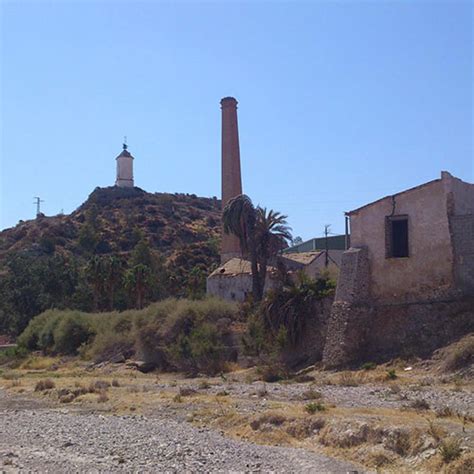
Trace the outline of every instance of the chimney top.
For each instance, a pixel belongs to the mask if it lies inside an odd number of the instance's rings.
[[[225,97],[220,100],[221,107],[229,107],[234,106],[236,107],[238,102],[237,101],[234,97]]]

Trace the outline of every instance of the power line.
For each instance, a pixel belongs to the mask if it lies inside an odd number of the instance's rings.
[[[40,209],[40,203],[45,201],[39,198],[41,197],[34,197],[35,201],[34,204],[36,204],[36,217],[38,218],[40,215],[41,214]]]

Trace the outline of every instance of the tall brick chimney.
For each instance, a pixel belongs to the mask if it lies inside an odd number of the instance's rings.
[[[220,101],[222,112],[222,210],[229,200],[238,195],[242,194],[242,189],[239,142],[237,113],[237,100],[232,97],[225,97]],[[222,232],[221,263],[224,263],[234,257],[240,257],[241,253],[239,241],[236,236]]]

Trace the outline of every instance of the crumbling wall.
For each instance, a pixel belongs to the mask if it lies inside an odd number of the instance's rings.
[[[371,309],[368,303],[370,296],[370,272],[367,248],[351,248],[343,254],[341,261],[341,270],[339,276],[336,293],[328,325],[326,341],[323,352],[323,362],[328,367],[336,367],[350,364],[359,358],[363,352],[369,326],[369,319],[371,315]]]
[[[305,320],[305,325],[302,337],[298,342],[296,347],[292,347],[282,353],[283,359],[287,365],[294,368],[297,367],[310,365],[322,360],[323,352],[327,337],[328,323],[330,318],[333,299],[329,297],[322,300],[315,301],[311,316]]]
[[[454,215],[450,217],[450,221],[451,235],[454,253],[454,271],[456,286],[466,295],[474,295],[474,214],[466,215]]]
[[[362,358],[366,360],[381,361],[400,356],[426,356],[436,349],[445,345],[474,330],[474,299],[465,299],[440,302],[425,302],[406,304],[381,306],[373,308],[373,312],[370,321],[370,330],[365,341]]]

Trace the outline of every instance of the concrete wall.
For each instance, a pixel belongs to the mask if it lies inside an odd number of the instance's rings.
[[[428,299],[445,291],[448,293],[454,287],[453,266],[453,254],[447,212],[447,196],[443,180],[437,180],[403,193],[382,199],[351,214],[351,247],[367,247],[370,266],[370,283],[371,297],[375,300],[400,302],[421,299]],[[386,217],[392,215],[408,215],[409,258],[386,258],[386,244],[385,225]]]

